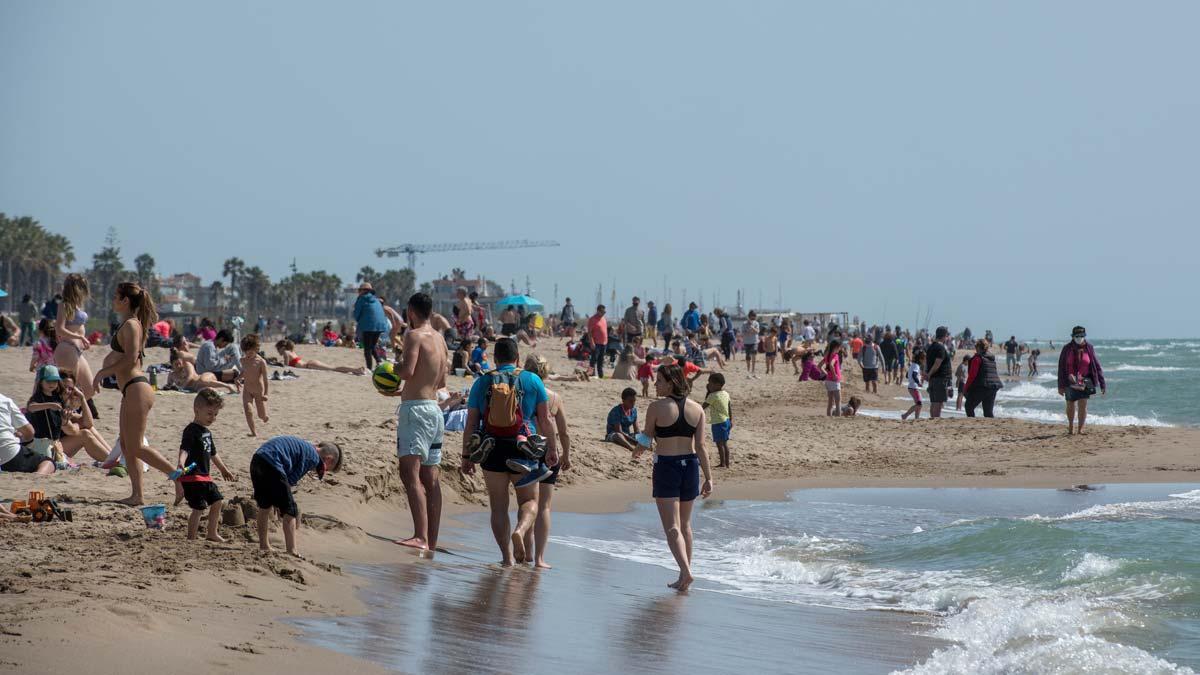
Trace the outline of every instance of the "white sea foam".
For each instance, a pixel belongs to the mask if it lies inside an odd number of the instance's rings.
[[[1087,552],[1078,563],[1063,574],[1063,582],[1077,582],[1110,575],[1117,571],[1126,563],[1122,560],[1110,558],[1099,554]]]
[[[998,391],[997,399],[1053,400],[1058,400],[1062,398],[1056,390],[1029,382],[1018,382],[1016,383],[1007,383],[1004,388]]]
[[[1174,372],[1195,370],[1194,368],[1171,366],[1157,366],[1130,364],[1120,364],[1106,370],[1125,372]]]
[[[1137,626],[1139,621],[1103,604],[1081,597],[1048,597],[1024,591],[978,600],[956,615],[949,617],[934,635],[956,643],[950,647],[938,650],[926,661],[904,672],[924,675],[969,673],[1004,674],[1016,672],[1082,672],[1193,673],[1191,669],[1178,666],[1138,648],[1107,641],[1095,634]]]
[[[1067,422],[1065,413],[1022,407],[1010,408],[1000,405],[996,405],[995,410],[997,417],[1007,417],[1038,422],[1059,424]],[[1087,418],[1088,424],[1107,426],[1135,426],[1158,427],[1170,427],[1175,426],[1161,421],[1155,417],[1144,418],[1131,415],[1099,414],[1090,411]]]
[[[1036,514],[1023,518],[1023,520],[1037,522],[1063,522],[1085,520],[1115,520],[1152,519],[1181,515],[1189,515],[1193,512],[1200,518],[1200,489],[1188,492],[1171,495],[1172,499],[1157,501],[1123,502],[1095,505],[1075,512],[1060,516],[1043,516]]]
[[[1148,343],[1144,343],[1136,346],[1121,346],[1113,345],[1111,348],[1121,351],[1148,351],[1155,348],[1155,346]],[[1106,348],[1106,346],[1101,345],[1100,349]]]

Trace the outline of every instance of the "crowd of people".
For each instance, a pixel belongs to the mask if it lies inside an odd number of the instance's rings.
[[[640,382],[640,397],[652,399],[639,420],[637,388],[627,386],[605,420],[603,439],[638,457],[652,454],[652,491],[679,574],[672,587],[685,591],[692,582],[692,504],[714,490],[713,468],[730,467],[735,404],[728,383],[737,355],[743,356],[742,374],[751,379],[777,375],[777,359],[790,362],[799,381],[821,381],[827,393],[826,415],[855,417],[864,401],[857,395],[842,403],[843,386],[852,363],[861,374],[864,393],[879,394],[879,383],[905,385],[913,400],[901,419],[920,418],[928,396],[928,416],[938,418],[951,398],[970,415],[992,416],[997,391],[1003,387],[990,334],[975,340],[969,329],[954,337],[947,327],[911,332],[898,326],[844,327],[750,312],[740,319],[719,308],[705,314],[694,302],[676,319],[671,304],[642,303],[638,297],[611,323],[604,305],[581,317],[568,297],[560,313],[548,319],[515,306],[503,307],[495,320],[474,295],[460,287],[450,320],[435,312],[429,295],[415,294],[398,310],[364,281],[353,309],[353,330],[304,318],[301,341],[362,349],[363,367],[332,366],[300,355],[284,323],[276,324],[278,361],[259,352],[273,322],[259,316],[254,332],[240,337],[241,321],[224,328],[200,319],[181,329],[159,319],[149,293],[133,282],[118,285],[111,300],[109,351],[95,374],[83,355],[99,341],[88,330],[89,285],[78,275],[68,275],[59,294],[40,309],[25,296],[16,321],[5,320],[6,344],[30,347],[34,383],[25,406],[0,396],[0,470],[49,474],[83,451],[101,467],[123,462],[132,492],[122,503],[139,507],[144,500],[142,462],[177,481],[177,504],[186,501],[192,510],[187,534],[197,538],[202,515],[208,513],[207,539],[222,540],[216,527],[223,497],[212,483],[211,466],[232,481],[238,474],[219,458],[210,428],[223,406],[222,393],[240,393],[249,433],[269,420],[270,365],[363,375],[389,359],[402,386],[386,394],[398,397],[396,455],[413,522],[413,535],[395,543],[429,553],[437,550],[442,504],[440,472],[445,430],[462,430],[461,469],[467,476],[481,470],[490,506],[492,528],[504,565],[528,563],[545,569],[554,488],[561,473],[570,469],[572,440],[563,399],[546,385],[557,379],[606,378]],[[269,509],[279,510],[287,552],[296,553],[296,506],[291,489],[305,474],[339,470],[343,451],[333,443],[282,436],[264,442],[248,466],[259,512],[259,546],[268,550]],[[167,386],[194,391],[194,419],[182,432],[180,451],[170,458],[146,443],[145,433],[154,406],[156,367],[145,364],[146,349],[155,345],[169,349]],[[1089,396],[1106,390],[1102,368],[1081,326],[1059,353],[1058,387],[1067,402],[1070,433],[1083,432]],[[562,335],[577,371],[569,376],[552,373],[545,359],[534,353],[521,363],[520,345],[534,347],[548,334]],[[120,394],[118,437],[112,445],[96,430],[95,397],[108,387]],[[1007,378],[1020,376],[1023,356],[1030,375],[1037,373],[1038,354],[1012,337],[1004,343]],[[467,392],[450,393],[446,379],[451,372],[474,377]],[[691,398],[695,381],[707,375],[702,401]],[[706,440],[717,446],[718,464],[709,466]],[[517,522],[510,522],[509,505],[515,495]],[[971,351],[955,364],[958,349]]]

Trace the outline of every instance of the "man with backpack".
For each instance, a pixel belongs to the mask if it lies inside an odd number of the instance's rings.
[[[519,353],[516,342],[509,338],[502,338],[495,343],[494,356],[498,368],[475,380],[469,395],[467,420],[463,440],[462,472],[473,475],[476,462],[483,470],[490,505],[492,530],[506,567],[512,565],[514,558],[526,559],[523,538],[536,521],[538,483],[551,475],[550,467],[556,466],[559,460],[555,434],[549,433],[544,437],[536,435],[538,429],[553,429],[548,410],[548,396],[543,382],[536,374],[517,368]],[[516,528],[510,531],[509,506],[509,484],[514,486],[518,502],[518,520]],[[544,442],[545,450],[541,456],[541,446]]]

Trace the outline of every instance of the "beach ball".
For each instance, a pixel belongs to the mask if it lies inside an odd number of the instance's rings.
[[[372,381],[376,389],[382,393],[393,393],[400,387],[401,381],[400,377],[395,373],[395,363],[385,361],[378,364],[375,368],[372,374]]]

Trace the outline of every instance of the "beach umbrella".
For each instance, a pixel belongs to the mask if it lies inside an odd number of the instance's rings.
[[[518,306],[524,306],[528,308],[542,308],[545,306],[540,301],[527,295],[510,295],[495,302],[495,306],[499,307]]]

